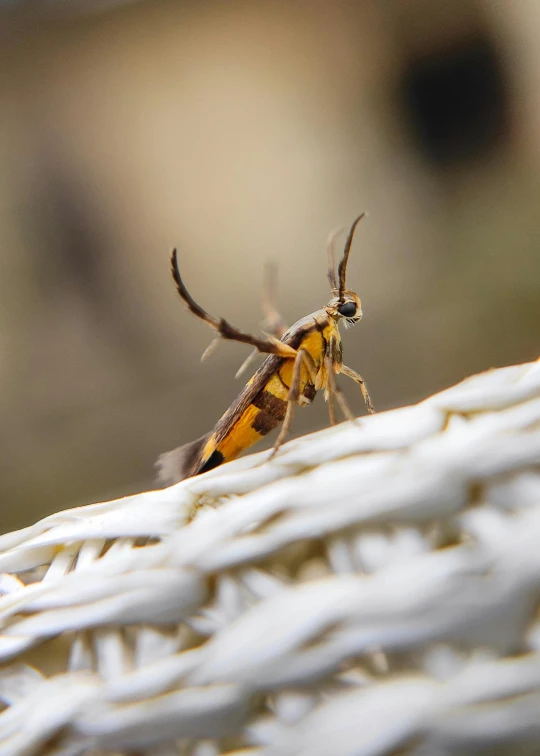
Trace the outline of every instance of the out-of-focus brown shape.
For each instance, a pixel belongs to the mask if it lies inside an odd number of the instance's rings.
[[[476,2],[316,3],[234,3],[130,3],[100,15],[67,14],[3,11],[0,20],[1,167],[0,408],[3,428],[0,471],[4,531],[77,500],[82,503],[153,484],[152,462],[161,451],[195,438],[212,426],[238,392],[232,376],[247,350],[224,344],[207,364],[198,363],[208,334],[179,304],[167,272],[170,249],[179,246],[193,290],[202,304],[250,331],[258,326],[264,262],[272,258],[279,265],[279,304],[289,323],[327,301],[325,242],[329,231],[366,209],[369,217],[357,237],[347,276],[363,301],[364,321],[343,339],[347,363],[363,373],[379,409],[415,400],[476,370],[535,357],[540,309],[539,203],[540,108],[536,51],[540,13],[518,3],[490,6]],[[299,433],[327,422],[323,406],[298,414],[293,431]],[[345,387],[351,402],[360,411],[360,399]]]

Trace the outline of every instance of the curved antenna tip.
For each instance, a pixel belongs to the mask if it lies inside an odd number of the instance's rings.
[[[345,289],[346,275],[346,268],[351,247],[355,231],[358,224],[366,215],[365,210],[352,223],[345,245],[343,255],[338,267],[339,287],[339,300],[342,301]]]
[[[335,251],[334,247],[337,237],[345,230],[343,226],[336,228],[329,233],[327,240],[327,246],[328,268],[327,277],[332,291],[337,290],[337,281],[335,267]]]

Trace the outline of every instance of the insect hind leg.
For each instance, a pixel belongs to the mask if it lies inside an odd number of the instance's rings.
[[[277,308],[276,302],[277,300],[277,266],[272,263],[266,263],[264,276],[262,298],[262,307],[265,318],[261,324],[263,331],[267,331],[272,336],[280,340],[286,332],[288,328]],[[253,362],[259,352],[256,346],[242,364],[235,375],[235,378],[239,378]],[[213,341],[208,349],[213,351]]]
[[[223,318],[215,318],[206,311],[192,298],[184,284],[178,266],[177,253],[176,249],[172,252],[171,261],[172,274],[179,294],[191,312],[218,332],[217,339],[221,338],[245,343],[254,347],[260,352],[270,354],[275,354],[282,357],[290,358],[296,356],[296,350],[271,335],[264,338],[258,338],[242,331],[229,323]],[[209,348],[211,352],[217,343],[215,339]],[[205,354],[208,355],[208,349]]]
[[[277,266],[273,263],[266,263],[263,286],[262,307],[265,317],[263,323],[264,330],[268,330],[270,334],[279,339],[283,337],[288,327],[277,308]]]

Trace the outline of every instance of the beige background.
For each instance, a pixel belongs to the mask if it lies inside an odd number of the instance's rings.
[[[279,263],[281,310],[290,323],[327,302],[325,243],[328,232],[367,209],[351,255],[349,283],[361,295],[365,320],[343,336],[346,362],[364,375],[378,410],[417,400],[477,371],[537,357],[540,314],[540,8],[530,0],[479,2],[410,0],[399,2],[194,2],[102,3],[92,15],[84,3],[27,3],[0,6],[0,414],[2,425],[0,463],[1,531],[20,526],[57,509],[153,486],[153,462],[159,453],[208,431],[242,386],[233,380],[247,348],[223,343],[208,363],[198,361],[212,334],[185,311],[170,280],[168,256],[178,245],[187,286],[204,306],[245,329],[256,329],[260,320],[260,288],[265,260]],[[313,407],[298,412],[294,434],[323,426],[328,418],[321,397]],[[363,411],[360,393],[351,385],[346,392],[355,409]]]

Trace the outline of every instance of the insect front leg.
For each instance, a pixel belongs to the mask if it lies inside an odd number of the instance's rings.
[[[328,344],[324,359],[326,368],[326,375],[327,389],[329,393],[329,401],[334,395],[346,419],[356,423],[356,418],[350,409],[343,393],[337,383],[335,367],[334,356],[338,351],[335,338],[332,338]],[[335,417],[333,407],[330,411],[330,403],[329,406],[330,422],[335,425]]]
[[[327,385],[330,395],[329,399],[335,396],[340,408],[347,420],[355,422],[356,418],[349,407],[343,393],[337,384],[336,375],[334,371],[332,358],[328,357],[325,357],[325,361],[327,366]],[[332,408],[330,415],[330,419],[332,423],[332,415],[335,423],[335,416]]]
[[[337,420],[336,418],[334,405],[333,396],[330,392],[327,398],[327,403],[329,415],[330,423],[332,426],[337,424]]]
[[[350,378],[356,382],[360,387],[368,412],[371,414],[375,413],[367,388],[363,379],[360,375],[350,368],[344,365],[343,364],[341,371],[342,374]]]
[[[295,406],[301,397],[301,388],[302,368],[306,367],[310,376],[315,376],[315,366],[311,357],[305,350],[299,349],[296,355],[293,370],[291,383],[288,394],[286,414],[281,428],[271,453],[269,459],[273,458],[283,443],[290,429],[293,418]]]

